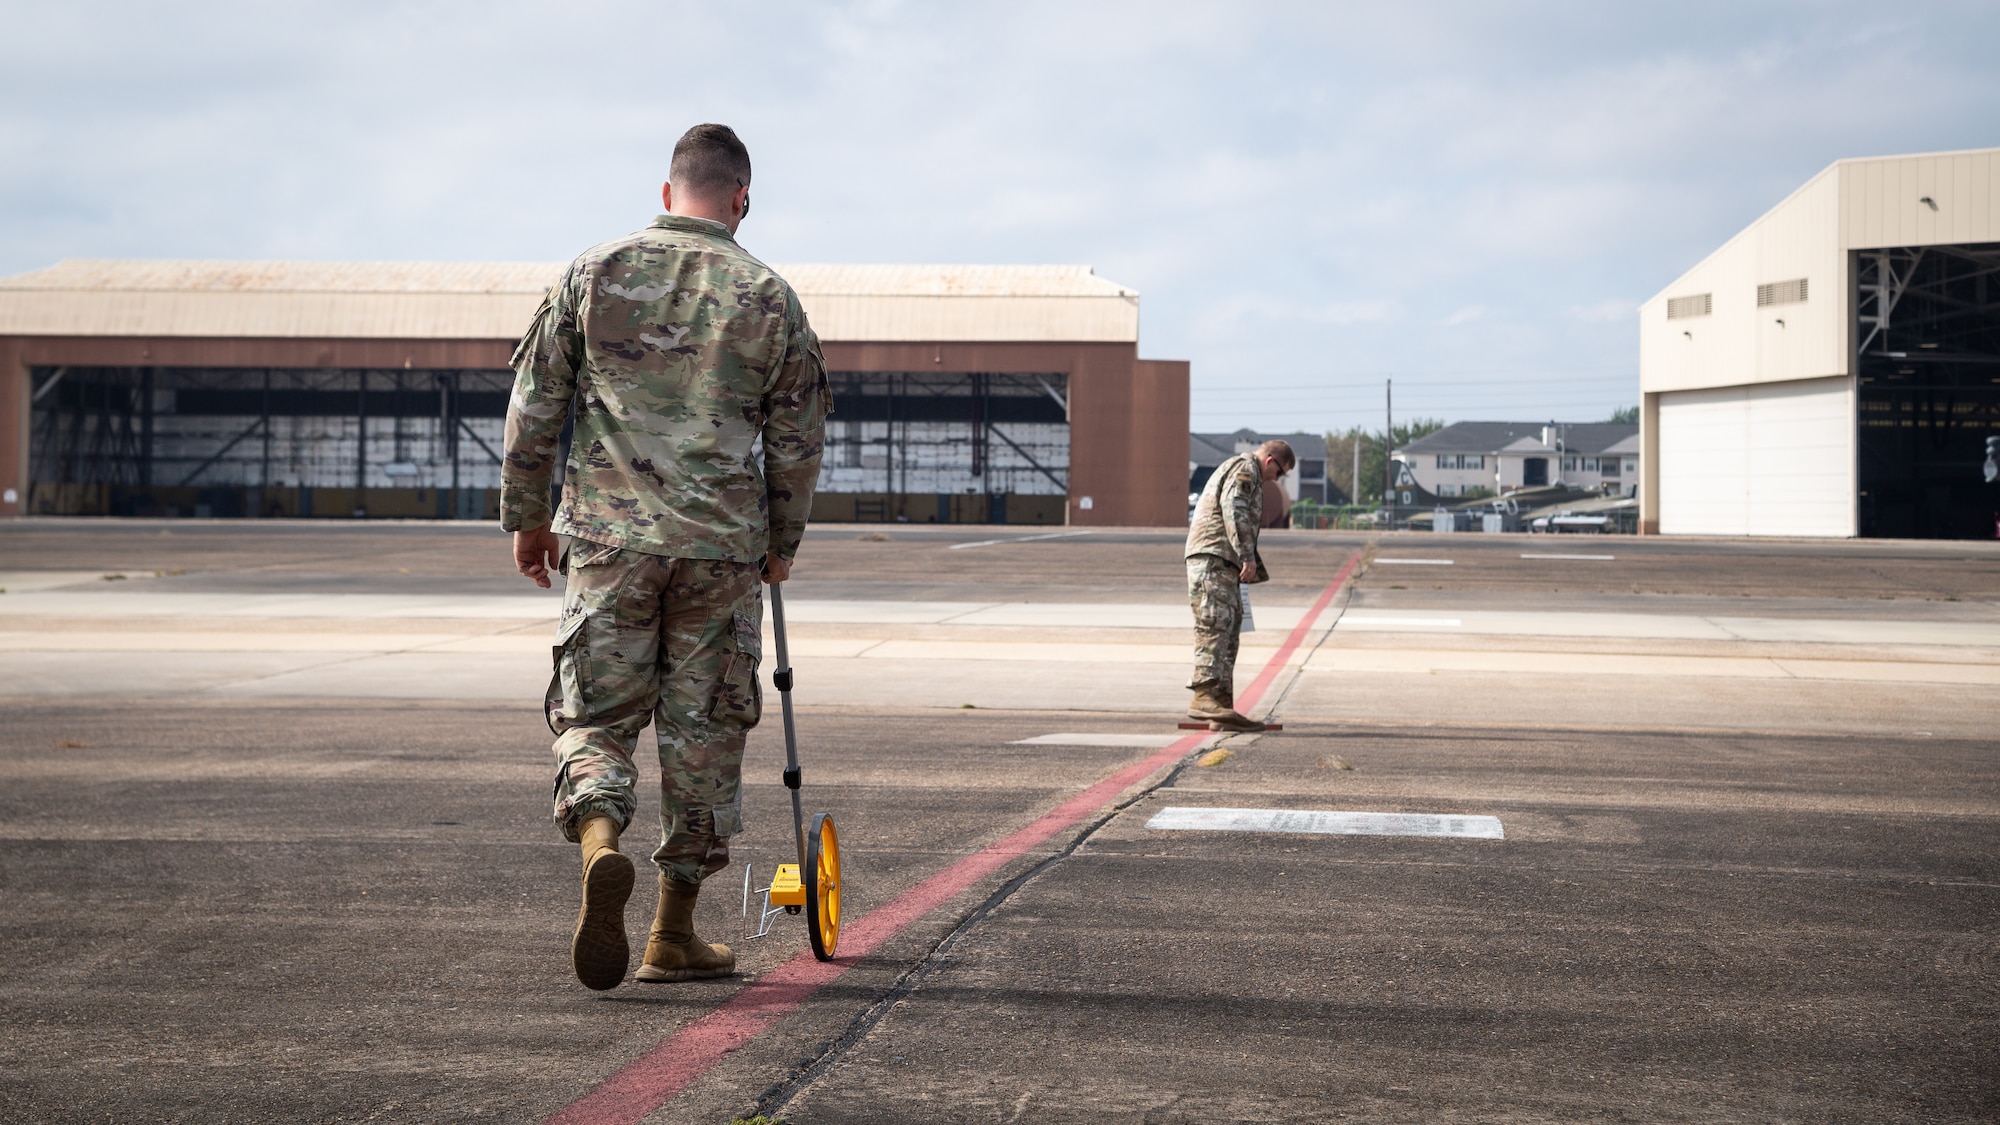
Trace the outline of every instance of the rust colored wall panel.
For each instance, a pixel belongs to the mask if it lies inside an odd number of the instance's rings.
[[[1069,523],[1081,526],[1127,526],[1144,522],[1132,502],[1132,483],[1127,471],[1131,457],[1135,354],[1117,357],[1097,357],[1099,362],[1084,362],[1071,376],[1069,387],[1071,430],[1071,459],[1069,479]],[[1087,498],[1092,506],[1082,506]]]
[[[1187,522],[1188,445],[1191,366],[1186,360],[1140,360],[1135,363],[1131,451],[1128,473],[1132,488],[1135,524],[1150,526],[1184,526]]]
[[[30,397],[28,370],[21,352],[19,339],[0,337],[0,517],[17,516],[24,512],[28,488]],[[12,489],[16,499],[11,503],[4,502],[4,490]]]
[[[1183,361],[1133,361],[1120,370],[1094,369],[1071,382],[1071,523],[1087,526],[1177,526],[1185,523],[1188,364]],[[1086,511],[1080,502],[1090,496],[1093,506]]]

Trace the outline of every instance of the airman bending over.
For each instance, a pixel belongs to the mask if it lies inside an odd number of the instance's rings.
[[[1260,731],[1266,726],[1234,710],[1233,668],[1238,650],[1244,605],[1241,586],[1267,581],[1269,576],[1257,550],[1264,482],[1278,480],[1297,463],[1289,444],[1272,439],[1250,453],[1234,456],[1217,468],[1205,486],[1192,517],[1185,550],[1189,595],[1195,623],[1195,663],[1189,687],[1195,694],[1187,715],[1224,731]]]

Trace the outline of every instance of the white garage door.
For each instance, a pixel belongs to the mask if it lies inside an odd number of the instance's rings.
[[[1708,390],[1663,393],[1659,401],[1660,529],[1665,534],[1853,536],[1855,411],[1848,379],[1841,377]]]

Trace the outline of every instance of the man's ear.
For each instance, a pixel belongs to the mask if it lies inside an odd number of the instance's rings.
[[[672,191],[671,182],[663,182],[661,196],[663,208],[670,213],[672,212]]]

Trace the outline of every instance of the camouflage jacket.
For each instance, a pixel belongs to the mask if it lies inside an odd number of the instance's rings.
[[[1208,555],[1219,557],[1240,568],[1245,561],[1256,561],[1260,582],[1266,574],[1256,551],[1262,514],[1262,471],[1252,454],[1240,454],[1225,461],[1212,474],[1197,503],[1186,542],[1185,557]]]
[[[720,223],[666,214],[633,235],[594,247],[577,258],[547,295],[512,360],[516,378],[507,413],[501,501],[502,527],[511,531],[550,525],[559,533],[657,555],[756,562],[768,551],[791,559],[799,547],[817,479],[830,394],[820,350],[797,296],[782,278],[740,248]],[[551,515],[548,498],[561,429],[574,401],[575,421],[560,510]]]

